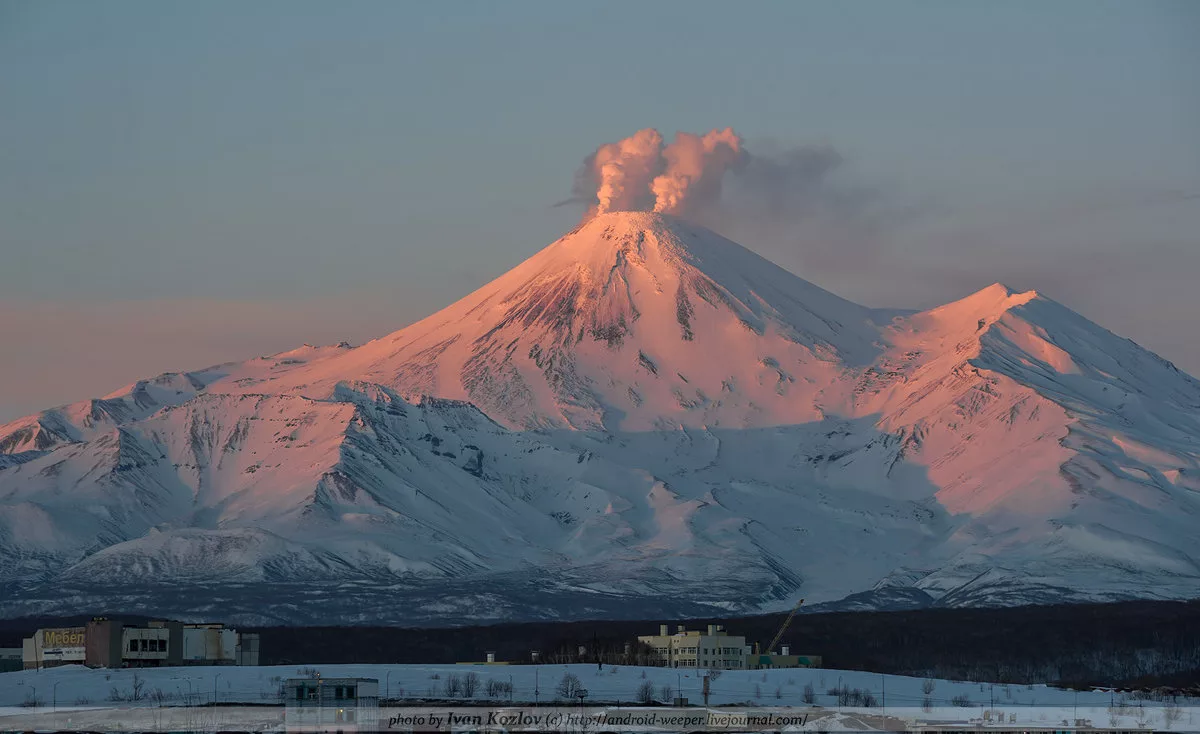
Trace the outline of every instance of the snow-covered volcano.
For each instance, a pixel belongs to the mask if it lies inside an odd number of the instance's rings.
[[[1152,354],[1034,292],[1016,293],[998,284],[951,304],[921,313],[869,310],[828,293],[706,229],[662,214],[619,212],[597,216],[498,279],[429,318],[363,346],[304,347],[282,354],[139,382],[102,399],[57,408],[0,427],[0,584],[0,613],[66,612],[80,606],[206,617],[206,603],[224,615],[301,622],[330,617],[408,622],[751,610],[785,606],[797,596],[846,606],[1010,604],[1057,600],[1196,596],[1200,590],[1200,383]]]

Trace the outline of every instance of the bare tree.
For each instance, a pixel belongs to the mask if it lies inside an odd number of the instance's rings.
[[[1180,706],[1174,701],[1167,703],[1163,710],[1163,715],[1166,729],[1172,728],[1174,724],[1179,722],[1182,717],[1183,712]]]
[[[815,691],[811,682],[805,685],[803,691],[803,702],[810,705],[815,703]]]
[[[649,704],[654,702],[655,687],[652,682],[648,680],[644,680],[638,687],[636,691],[635,697],[638,702],[644,704]]]
[[[933,693],[936,687],[936,683],[934,679],[930,678],[926,678],[922,683],[922,692],[927,696]]]
[[[458,697],[462,694],[463,686],[463,682],[459,675],[455,674],[449,674],[444,683],[444,690],[447,698],[454,698]]]
[[[674,688],[668,684],[664,684],[661,688],[660,694],[660,698],[663,703],[668,703],[672,701],[674,697]]]
[[[566,700],[571,700],[578,697],[583,688],[581,681],[574,673],[566,672],[562,677],[556,687],[556,694],[559,699]]]
[[[463,679],[463,696],[467,698],[474,698],[479,688],[479,676],[474,672],[468,672]]]

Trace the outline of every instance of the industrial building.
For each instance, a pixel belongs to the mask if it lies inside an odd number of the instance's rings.
[[[667,667],[681,667],[726,670],[821,667],[822,658],[815,655],[792,655],[788,645],[782,645],[777,652],[760,653],[757,645],[750,647],[743,636],[730,635],[721,625],[709,624],[705,632],[698,630],[687,630],[684,625],[678,625],[676,634],[670,634],[668,625],[662,624],[658,635],[638,636],[638,641],[650,647]],[[790,620],[790,616],[771,646],[776,643]]]
[[[284,681],[285,725],[287,732],[336,732],[346,734],[357,731],[372,732],[378,731],[379,684],[376,678],[322,678],[318,676],[313,678],[295,678]]]
[[[668,667],[684,667],[710,669],[735,670],[744,669],[749,651],[744,637],[728,635],[721,625],[708,625],[706,633],[696,630],[687,630],[685,626],[679,625],[675,634],[669,634],[669,625],[660,625],[659,635],[639,636],[638,641],[651,647]]]
[[[21,655],[23,668],[30,669],[76,664],[108,668],[195,665],[258,665],[259,638],[257,634],[241,634],[220,624],[190,624],[174,621],[153,621],[144,626],[127,625],[117,620],[94,619],[82,627],[40,629],[24,640]]]
[[[752,670],[782,668],[817,668],[822,667],[822,657],[815,655],[791,655],[789,646],[783,645],[778,653],[769,653],[763,654],[751,653],[746,656],[746,668]]]
[[[22,648],[0,648],[0,672],[10,672],[22,669]]]

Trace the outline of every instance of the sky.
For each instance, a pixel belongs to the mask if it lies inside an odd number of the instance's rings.
[[[460,298],[539,250],[576,223],[584,207],[565,201],[585,155],[644,127],[700,132],[732,125],[752,151],[822,150],[829,154],[807,201],[787,217],[717,220],[712,226],[814,283],[870,306],[922,308],[959,298],[993,282],[1035,289],[1200,375],[1200,2],[1041,2],[505,2],[208,2],[0,0],[0,420],[110,392],[139,378],[290,349],[302,343],[360,342],[398,329]]]

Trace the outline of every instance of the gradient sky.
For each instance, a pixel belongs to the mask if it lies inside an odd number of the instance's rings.
[[[463,296],[547,244],[577,221],[579,207],[552,205],[567,197],[580,160],[597,146],[651,125],[667,133],[733,126],[754,150],[828,144],[845,159],[825,185],[861,193],[862,206],[836,208],[810,221],[729,234],[811,281],[871,306],[926,307],[965,295],[994,281],[1038,290],[1200,375],[1200,2],[603,2],[207,2],[0,0],[0,419],[104,393],[144,376],[287,349],[301,343],[358,342],[399,328]]]

